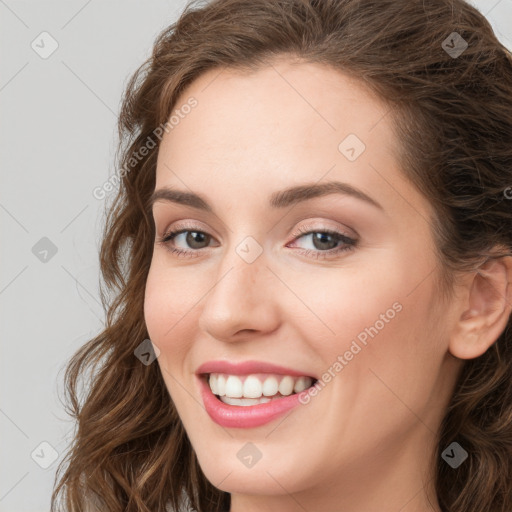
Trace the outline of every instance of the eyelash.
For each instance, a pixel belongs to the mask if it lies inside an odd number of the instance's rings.
[[[358,241],[334,230],[326,229],[319,229],[313,230],[306,226],[298,228],[293,235],[296,238],[302,238],[303,236],[318,233],[327,234],[335,237],[346,245],[325,251],[306,249],[298,249],[300,253],[307,256],[314,254],[314,259],[324,259],[334,257],[342,253],[352,251],[357,245]],[[169,246],[169,242],[181,233],[192,232],[200,233],[209,236],[208,234],[193,227],[189,227],[166,232],[163,236],[157,239],[157,243],[162,245],[171,253],[178,257],[195,257],[200,255],[193,253],[198,253],[202,249],[188,250],[180,249]]]

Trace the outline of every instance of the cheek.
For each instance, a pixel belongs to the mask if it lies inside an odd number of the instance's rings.
[[[437,308],[433,274],[425,279],[431,270],[430,261],[421,262],[403,251],[391,250],[381,253],[377,263],[373,260],[355,261],[352,268],[330,269],[296,279],[294,283],[297,296],[305,298],[305,302],[314,314],[300,318],[302,332],[308,333],[305,337],[320,357],[325,367],[324,380],[337,382],[332,388],[342,387],[351,394],[365,399],[366,403],[375,403],[375,399],[397,401],[386,385],[394,391],[414,401],[427,395],[433,384],[443,357],[442,322]],[[414,266],[407,262],[412,259],[418,263]],[[343,373],[346,378],[334,379]],[[384,382],[378,381],[381,374]]]
[[[186,428],[194,428],[187,421],[193,414],[197,402],[189,403],[192,389],[185,390],[191,384],[187,377],[191,371],[188,356],[192,347],[192,340],[196,339],[197,335],[193,330],[194,322],[189,322],[193,315],[192,305],[197,302],[197,299],[189,301],[185,295],[190,295],[190,288],[182,287],[177,283],[175,279],[168,276],[169,272],[159,271],[158,265],[152,265],[146,284],[144,304],[144,316],[150,340],[161,350],[157,361],[168,392]],[[180,294],[180,288],[185,291]]]
[[[160,364],[170,369],[182,363],[190,343],[196,336],[193,332],[186,332],[194,325],[190,320],[194,314],[194,306],[197,302],[200,295],[194,292],[193,288],[180,283],[178,277],[173,273],[163,271],[158,264],[152,265],[147,278],[144,302],[144,315],[147,328],[150,339],[157,345],[161,352],[159,359]]]
[[[309,332],[308,340],[317,345],[317,350],[332,355],[348,349],[352,340],[357,338],[363,344],[376,334],[389,330],[389,324],[398,322],[400,317],[405,317],[400,312],[403,308],[401,304],[405,296],[410,290],[410,276],[406,277],[393,252],[389,250],[388,254],[381,254],[377,264],[369,258],[355,258],[341,268],[322,268],[285,277],[293,283],[293,291],[300,300],[301,304],[296,303],[296,299],[291,296],[289,312],[302,311],[300,318],[304,332]]]

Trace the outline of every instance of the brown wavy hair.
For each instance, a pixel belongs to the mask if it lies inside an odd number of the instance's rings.
[[[512,55],[498,40],[484,15],[461,0],[216,0],[201,5],[189,2],[179,20],[158,34],[151,56],[136,70],[126,87],[119,119],[118,168],[126,171],[119,175],[119,190],[107,208],[100,255],[102,300],[106,315],[105,329],[76,352],[66,366],[65,385],[68,412],[75,422],[74,439],[58,469],[50,508],[54,512],[61,495],[66,512],[80,511],[94,503],[108,512],[164,512],[167,505],[178,511],[184,499],[198,512],[219,512],[230,509],[230,494],[215,488],[204,476],[164,383],[158,364],[144,365],[133,354],[138,345],[148,337],[143,314],[144,292],[156,234],[148,200],[154,189],[159,139],[155,139],[155,129],[168,120],[182,91],[205,71],[222,67],[251,71],[265,65],[274,57],[283,56],[329,66],[355,78],[388,105],[393,128],[400,145],[399,161],[404,175],[431,201],[437,214],[432,228],[446,295],[457,271],[472,271],[488,258],[512,255],[512,139]],[[512,331],[510,317],[506,329],[482,356],[465,362],[438,435],[438,450],[432,456],[437,497],[443,512],[510,512],[512,508]],[[455,440],[470,454],[458,469],[453,469],[440,458],[443,450]],[[469,44],[460,56],[449,56],[442,43],[455,31]],[[141,150],[150,137],[158,144],[141,158]]]

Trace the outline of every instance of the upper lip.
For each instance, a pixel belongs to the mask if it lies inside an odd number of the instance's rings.
[[[246,375],[258,373],[267,373],[287,375],[300,377],[301,376],[315,377],[309,373],[296,370],[267,362],[250,360],[238,362],[232,362],[225,360],[215,360],[203,363],[197,368],[196,373],[197,375],[215,373],[223,373],[233,375]]]

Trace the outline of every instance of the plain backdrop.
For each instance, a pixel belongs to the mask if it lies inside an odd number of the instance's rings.
[[[73,0],[45,1],[0,0],[0,131],[2,181],[0,190],[1,254],[0,278],[1,344],[0,391],[0,512],[43,512],[49,509],[56,467],[63,457],[73,425],[68,419],[59,400],[66,361],[78,348],[101,330],[104,316],[99,298],[99,272],[98,257],[104,202],[93,197],[93,189],[103,185],[114,172],[117,115],[124,86],[131,74],[150,54],[154,39],[161,30],[176,20],[186,4],[185,0]],[[512,0],[472,0],[473,4],[489,19],[498,37],[508,48],[512,48]]]

